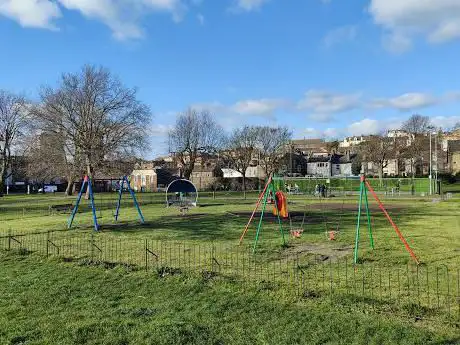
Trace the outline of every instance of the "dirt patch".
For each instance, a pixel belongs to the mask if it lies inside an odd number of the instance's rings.
[[[342,211],[340,210],[349,211],[356,211],[357,213],[358,207],[358,203],[354,204],[346,203],[345,204],[339,203],[321,203],[317,203],[309,204],[306,207],[309,209],[323,211],[321,210],[332,211]],[[387,211],[401,211],[409,209],[407,206],[397,205],[393,205],[389,204],[384,206]],[[378,205],[370,201],[369,204],[369,208],[371,212],[375,212],[380,210]]]
[[[313,216],[306,211],[305,217],[304,224],[316,224],[324,221],[324,218],[322,216],[318,215]],[[294,225],[300,225],[304,218],[304,212],[293,211],[289,213],[290,218]],[[244,219],[248,221],[253,212],[227,212],[227,214]],[[278,222],[278,217],[271,212],[271,210],[264,213],[264,221],[274,222]],[[257,219],[261,217],[261,212],[256,212],[253,218]],[[285,219],[281,218],[282,223],[289,223],[289,218]]]
[[[311,256],[313,261],[317,262],[324,261],[334,261],[351,255],[353,248],[352,246],[341,247],[335,246],[331,246],[328,242],[323,244],[295,244],[287,249],[283,253],[283,257],[289,259],[293,259],[299,257],[307,256]]]

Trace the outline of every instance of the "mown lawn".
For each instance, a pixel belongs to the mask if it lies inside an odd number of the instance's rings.
[[[365,313],[354,310],[353,306],[332,306],[327,302],[305,300],[301,302],[293,301],[281,291],[267,291],[256,285],[244,285],[222,278],[192,278],[181,274],[161,278],[153,273],[129,271],[119,267],[108,269],[88,265],[86,261],[66,263],[55,260],[48,260],[36,255],[21,256],[10,253],[0,253],[0,344],[247,344],[457,344],[460,340],[457,328],[438,323],[432,323],[400,318],[392,315],[375,314],[370,310]]]
[[[115,195],[101,194],[96,196],[99,220],[103,231],[95,236],[102,239],[115,239],[124,241],[127,246],[130,240],[165,240],[208,244],[212,242],[228,251],[237,248],[238,241],[255,203],[255,195],[249,195],[246,201],[236,194],[221,195],[215,200],[210,195],[201,199],[201,207],[190,210],[188,217],[180,217],[177,209],[164,207],[162,194],[139,194],[146,225],[139,225],[137,213],[128,199],[122,208],[119,222],[114,222]],[[431,198],[395,199],[383,198],[389,212],[399,227],[421,262],[431,265],[446,265],[456,268],[460,261],[460,221],[458,200],[441,201]],[[327,254],[336,249],[351,258],[354,245],[357,209],[357,197],[337,197],[321,201],[303,196],[291,196],[289,210],[294,215],[291,221],[285,219],[283,227],[292,253],[299,249],[300,255]],[[64,198],[60,196],[45,195],[41,196],[11,196],[0,198],[0,235],[61,230],[66,230],[68,214],[49,215],[48,205],[73,202],[75,198]],[[371,250],[364,216],[362,223],[359,257],[364,261],[390,265],[403,265],[411,260],[402,243],[375,203],[370,201],[375,249]],[[263,221],[263,227],[257,249],[258,254],[269,259],[275,259],[285,254],[276,220],[272,217]],[[69,234],[90,231],[92,221],[87,202],[83,202],[80,212],[75,219],[73,231],[52,234],[56,238]],[[304,212],[305,218],[302,237],[298,239],[289,239],[289,229],[301,227]],[[248,247],[253,245],[257,219],[251,226],[244,242]],[[325,230],[340,229],[335,241],[327,241]],[[309,251],[301,251],[303,247],[313,245]]]

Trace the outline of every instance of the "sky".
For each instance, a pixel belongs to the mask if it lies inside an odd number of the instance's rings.
[[[177,114],[189,107],[211,110],[220,124],[228,131],[245,124],[286,125],[292,130],[294,138],[312,138],[339,139],[345,136],[375,133],[398,127],[413,113],[429,116],[436,126],[448,128],[460,120],[460,0],[96,0],[0,0],[0,39],[2,43],[0,58],[0,88],[24,94],[32,100],[38,100],[38,88],[43,85],[55,86],[63,72],[76,72],[85,64],[101,65],[108,68],[129,87],[138,87],[138,98],[152,108],[153,118],[150,125],[151,147],[143,156],[150,158],[167,153],[166,134],[174,123]]]

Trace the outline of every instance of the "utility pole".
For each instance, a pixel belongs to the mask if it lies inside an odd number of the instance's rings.
[[[438,131],[435,135],[435,187],[436,185],[435,191],[436,195],[439,191],[438,190]]]

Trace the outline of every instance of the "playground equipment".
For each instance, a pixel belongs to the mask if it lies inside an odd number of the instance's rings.
[[[267,202],[270,195],[274,197],[275,200],[274,205],[274,209],[273,213],[277,218],[279,226],[279,230],[282,236],[283,245],[287,245],[286,244],[284,233],[281,221],[281,216],[288,217],[287,206],[287,200],[284,194],[278,194],[278,198],[274,185],[272,176],[270,176],[263,190],[260,194],[255,207],[251,216],[240,238],[239,242],[240,246],[244,238],[248,231],[250,225],[255,215],[255,214],[261,203],[263,204],[259,221],[257,228],[255,240],[253,246],[253,254],[256,248],[262,226],[262,222],[264,215],[266,207]],[[282,211],[279,207],[284,205],[284,209]]]
[[[194,184],[190,181],[185,179],[179,179],[174,181],[169,184],[166,190],[166,203],[167,207],[174,206],[178,207],[182,215],[185,215],[190,207],[196,207],[198,199],[198,193],[197,189]]]
[[[95,232],[100,230],[100,226],[98,222],[92,184],[92,180],[89,176],[85,176],[79,192],[76,203],[68,220],[68,230],[72,227],[73,222],[79,207],[85,186],[87,186],[92,214],[94,228]],[[144,218],[136,198],[134,192],[131,188],[127,177],[125,175],[121,180],[118,200],[115,215],[114,214],[115,221],[118,221],[119,212],[121,205],[121,199],[125,183],[126,181],[126,187],[130,193],[131,197],[133,198],[134,204],[137,210],[142,224],[144,223]]]
[[[293,238],[300,238],[302,234],[304,231],[304,225],[307,211],[305,210],[300,227],[297,228],[293,227],[292,223],[292,219],[290,215],[289,214],[290,228],[290,233]]]
[[[273,206],[273,215],[277,216],[278,215],[283,218],[288,218],[289,215],[287,205],[287,199],[283,192],[278,190],[275,194],[275,202]]]
[[[358,260],[358,250],[360,234],[360,227],[361,211],[363,200],[366,208],[367,221],[371,248],[374,249],[374,244],[372,232],[371,218],[369,209],[367,191],[369,191],[377,202],[379,207],[384,214],[387,219],[390,223],[412,258],[417,264],[421,264],[401,232],[388,213],[372,187],[363,174],[360,179],[360,189],[358,211],[356,233],[355,239],[354,258],[354,263],[356,264]]]
[[[340,228],[344,211],[345,199],[343,195],[342,200],[341,210],[340,213],[339,218],[336,224],[334,222],[330,222],[327,215],[326,214],[324,203],[321,203],[321,199],[320,198],[320,202],[322,206],[323,218],[325,226],[325,230],[326,238],[331,241],[335,240],[337,235],[340,234]]]

